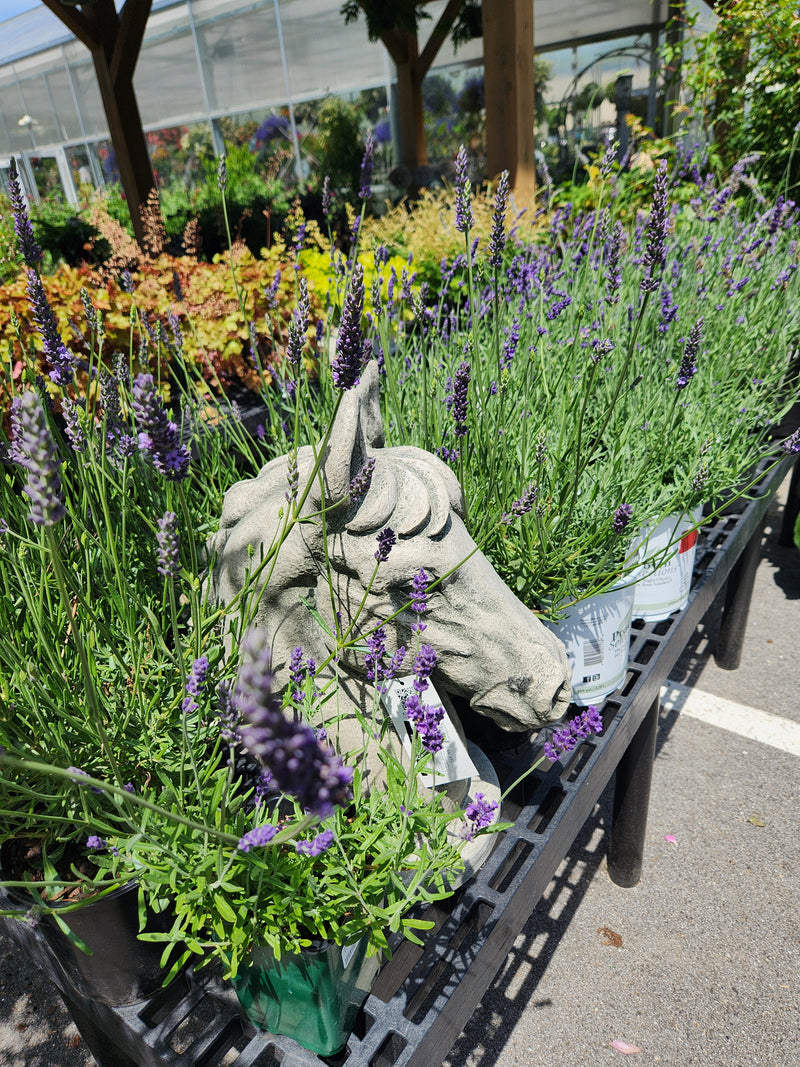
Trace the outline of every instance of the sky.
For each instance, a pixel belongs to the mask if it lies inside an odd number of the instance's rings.
[[[0,0],[0,18],[5,19],[30,10],[39,5],[39,0]]]

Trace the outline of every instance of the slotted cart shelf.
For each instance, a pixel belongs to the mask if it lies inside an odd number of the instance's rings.
[[[564,766],[543,764],[506,803],[505,817],[513,821],[481,871],[451,898],[431,906],[424,914],[436,924],[426,936],[424,949],[402,940],[381,971],[344,1051],[323,1060],[286,1038],[258,1032],[242,1017],[234,994],[211,969],[191,972],[147,1001],[115,1010],[60,991],[85,1041],[101,1067],[319,1067],[434,1067],[443,1061],[506,959],[507,955],[613,774],[616,774],[612,824],[608,845],[608,874],[621,886],[634,886],[640,879],[661,688],[680,653],[726,582],[725,608],[715,657],[722,667],[738,667],[767,506],[792,464],[789,456],[763,478],[754,499],[742,501],[705,526],[698,544],[692,592],[686,609],[659,623],[634,622],[625,686],[601,705],[604,733],[583,743]],[[513,781],[540,753],[546,733],[511,748],[492,748],[501,735],[486,733],[482,741],[505,784]],[[61,986],[44,948],[36,942],[33,950],[44,970]],[[800,482],[795,470],[786,515],[796,513]],[[3,924],[10,938],[20,941],[18,922],[7,920]]]

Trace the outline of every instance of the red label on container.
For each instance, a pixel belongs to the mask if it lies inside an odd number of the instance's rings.
[[[692,530],[683,537],[681,539],[679,546],[679,553],[681,554],[689,550],[695,546],[698,540],[698,530]]]

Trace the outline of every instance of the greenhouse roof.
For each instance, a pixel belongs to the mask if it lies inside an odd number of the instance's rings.
[[[667,16],[668,0],[534,0],[535,37],[537,51],[552,49],[609,37],[637,33],[650,28],[663,26]],[[73,40],[72,36],[58,17],[41,3],[31,10],[0,22],[0,65]],[[245,0],[217,0],[215,16],[222,19],[255,6]],[[153,0],[153,12],[172,6],[184,6],[188,0]],[[339,9],[342,0],[327,0],[324,6]],[[435,23],[426,21],[422,25],[420,35],[423,40],[428,27]],[[343,42],[351,31],[341,20]],[[430,4],[432,11],[443,4]],[[205,2],[202,6],[206,12],[210,5]]]

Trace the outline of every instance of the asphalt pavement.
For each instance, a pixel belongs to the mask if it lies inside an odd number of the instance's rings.
[[[718,605],[711,609],[674,669],[663,699],[642,881],[634,889],[622,889],[609,880],[604,861],[612,791],[607,789],[513,948],[501,972],[448,1058],[446,1067],[608,1067],[628,1061],[636,1067],[796,1067],[800,1061],[800,813],[797,782],[800,763],[800,552],[777,544],[788,480],[770,508],[741,665],[731,673],[716,667],[712,655],[719,618]],[[0,936],[0,1067],[91,1067],[94,1063],[53,989],[10,943]]]

